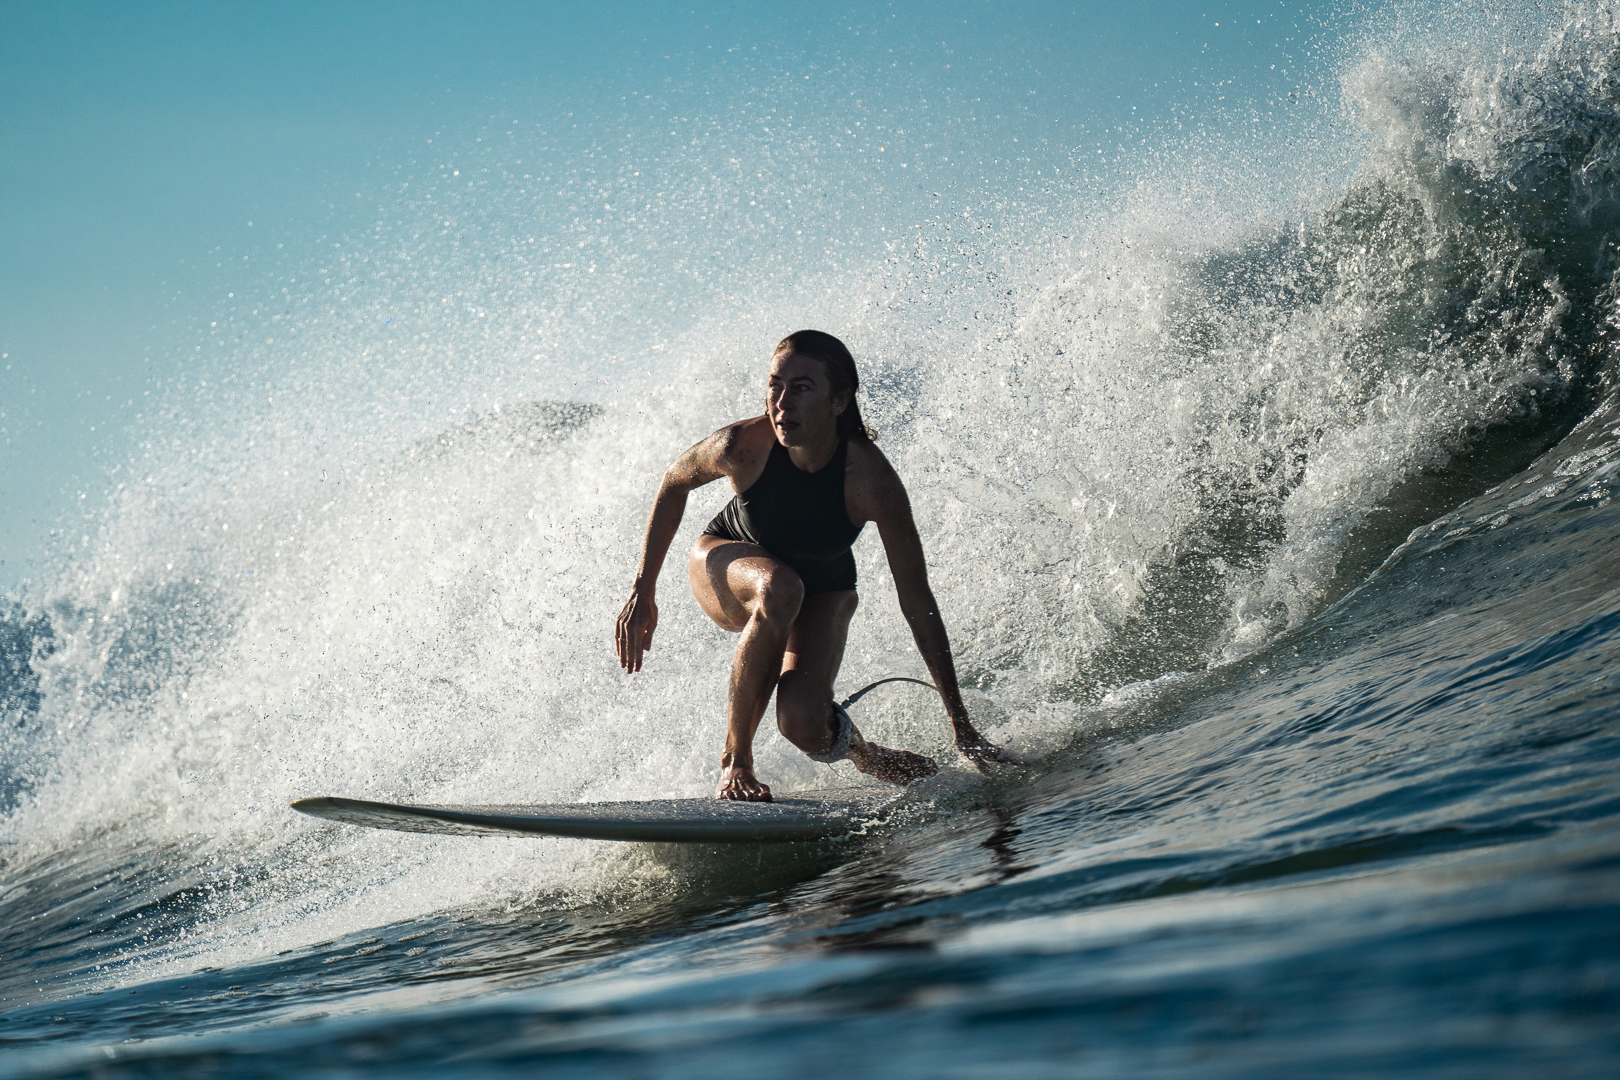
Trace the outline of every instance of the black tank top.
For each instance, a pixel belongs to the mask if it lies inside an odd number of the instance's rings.
[[[786,448],[774,441],[763,472],[748,490],[735,496],[704,530],[704,534],[761,546],[799,572],[807,594],[855,588],[856,572],[851,546],[862,528],[850,522],[844,496],[848,438],[844,437],[827,465],[812,474],[795,467]]]

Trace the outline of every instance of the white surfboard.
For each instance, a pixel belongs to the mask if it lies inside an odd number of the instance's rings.
[[[724,801],[711,798],[538,805],[405,805],[331,797],[307,798],[290,804],[298,812],[342,823],[399,831],[461,835],[538,835],[622,841],[690,843],[775,842],[817,840],[846,835],[881,820],[898,799],[899,789],[851,788],[779,794],[769,803]]]

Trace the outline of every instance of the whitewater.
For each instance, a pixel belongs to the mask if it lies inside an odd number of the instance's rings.
[[[164,349],[93,523],[60,530],[50,568],[0,606],[0,1038],[7,1076],[285,1075],[878,1076],[1612,1075],[1620,1061],[1620,675],[1620,505],[1620,28],[1611,2],[1500,12],[1444,7],[1348,18],[1253,84],[1247,118],[1206,97],[1208,123],[1055,147],[972,92],[916,92],[899,66],[801,67],[745,56],[698,82],[599,88],[588,106],[494,115],[373,160],[373,180],[321,230],[221,256],[215,291]],[[985,777],[953,757],[938,700],[912,687],[885,687],[853,710],[866,735],[947,761],[887,822],[833,843],[729,848],[406,835],[322,824],[287,809],[305,795],[432,803],[534,803],[703,796],[714,788],[733,638],[714,629],[666,568],[658,637],[641,675],[619,672],[611,640],[658,475],[676,454],[725,422],[760,412],[770,347],[806,325],[838,333],[861,364],[862,410],[908,487],[974,722],[1029,763]],[[924,676],[876,537],[855,545],[862,590],[838,691],[890,675]],[[761,778],[780,791],[850,786],[853,769],[812,763],[765,727],[756,747]],[[679,554],[731,492],[695,492],[673,550]]]

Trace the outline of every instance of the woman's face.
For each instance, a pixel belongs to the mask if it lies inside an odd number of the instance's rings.
[[[768,379],[767,410],[777,440],[786,448],[814,444],[833,436],[836,431],[837,418],[848,406],[848,394],[833,396],[825,363],[796,353],[787,353],[773,358]]]

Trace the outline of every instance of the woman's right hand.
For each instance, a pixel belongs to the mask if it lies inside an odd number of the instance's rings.
[[[621,667],[629,674],[641,670],[643,652],[649,650],[658,619],[657,608],[652,591],[636,588],[624,605],[616,621],[615,645]]]

